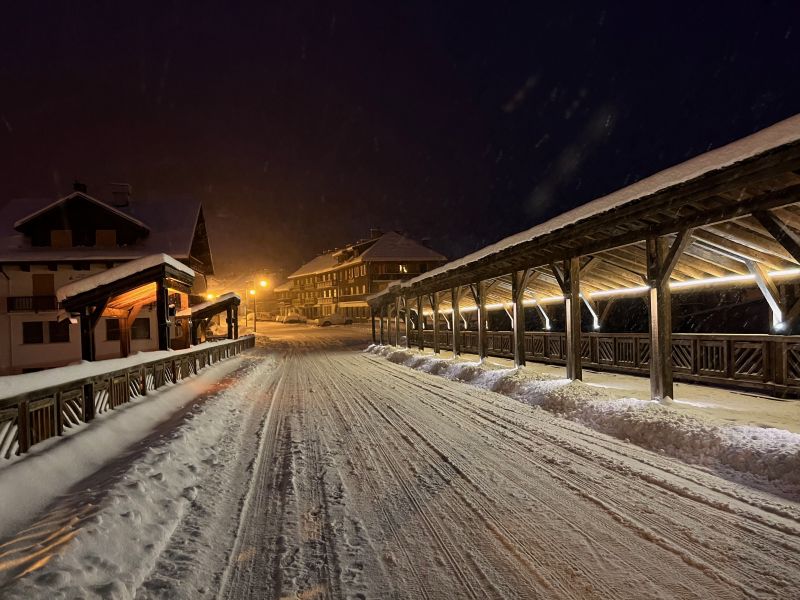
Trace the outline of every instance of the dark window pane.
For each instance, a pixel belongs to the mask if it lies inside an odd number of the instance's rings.
[[[106,340],[111,341],[116,341],[120,340],[120,324],[118,319],[108,318],[110,319],[106,319]]]
[[[150,339],[150,318],[136,318],[131,329],[131,339]]]
[[[33,322],[23,322],[23,344],[40,344],[44,342],[44,337],[43,332],[44,330],[42,321],[37,321]]]
[[[64,343],[70,341],[70,324],[69,320],[65,320],[61,321],[49,321],[49,343]]]

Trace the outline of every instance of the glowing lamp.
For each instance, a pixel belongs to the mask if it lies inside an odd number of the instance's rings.
[[[250,295],[254,295],[256,294],[256,290],[255,289],[251,289],[250,291],[249,289],[249,293]]]
[[[260,286],[263,288],[267,287],[268,283],[266,280],[261,280],[260,282]]]

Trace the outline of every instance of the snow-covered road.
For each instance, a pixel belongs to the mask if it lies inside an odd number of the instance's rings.
[[[234,378],[106,485],[86,517],[77,516],[66,527],[70,537],[47,564],[0,590],[2,597],[64,597],[211,598],[687,598],[800,597],[800,504],[756,491],[670,458],[631,445],[489,391],[433,376],[354,350],[366,346],[362,330],[273,327],[269,345],[249,356]]]

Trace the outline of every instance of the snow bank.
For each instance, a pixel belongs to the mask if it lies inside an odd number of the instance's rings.
[[[738,471],[789,484],[800,484],[800,434],[778,429],[747,426],[721,426],[684,414],[654,401],[631,398],[618,399],[602,388],[545,374],[526,373],[519,369],[498,369],[485,364],[456,360],[448,360],[387,346],[370,345],[366,351],[386,358],[392,362],[453,380],[465,382],[549,411],[620,439],[694,463],[712,466],[720,464]]]

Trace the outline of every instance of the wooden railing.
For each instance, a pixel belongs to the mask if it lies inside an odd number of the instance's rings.
[[[59,304],[55,295],[43,295],[39,296],[10,296],[6,298],[7,312],[29,312],[54,311],[59,308]]]
[[[64,430],[92,420],[95,416],[122,405],[168,384],[175,384],[207,367],[255,346],[255,337],[251,335],[217,344],[210,347],[180,353],[170,357],[157,359],[126,368],[107,372],[35,390],[0,400],[0,460],[27,452],[32,446],[49,438],[62,435]]]
[[[678,381],[698,382],[752,390],[779,396],[800,396],[800,336],[713,334],[673,334],[671,351],[674,379]],[[649,374],[650,344],[649,334],[644,333],[581,333],[582,366],[598,370],[643,375]],[[525,359],[548,364],[565,364],[566,341],[564,332],[525,332]],[[513,359],[512,331],[487,331],[488,355]],[[477,353],[477,331],[462,331],[460,339],[463,352]],[[438,330],[439,345],[443,349],[451,349],[452,331]],[[433,347],[433,330],[424,330],[425,347]],[[417,346],[417,331],[411,331],[411,346]]]

